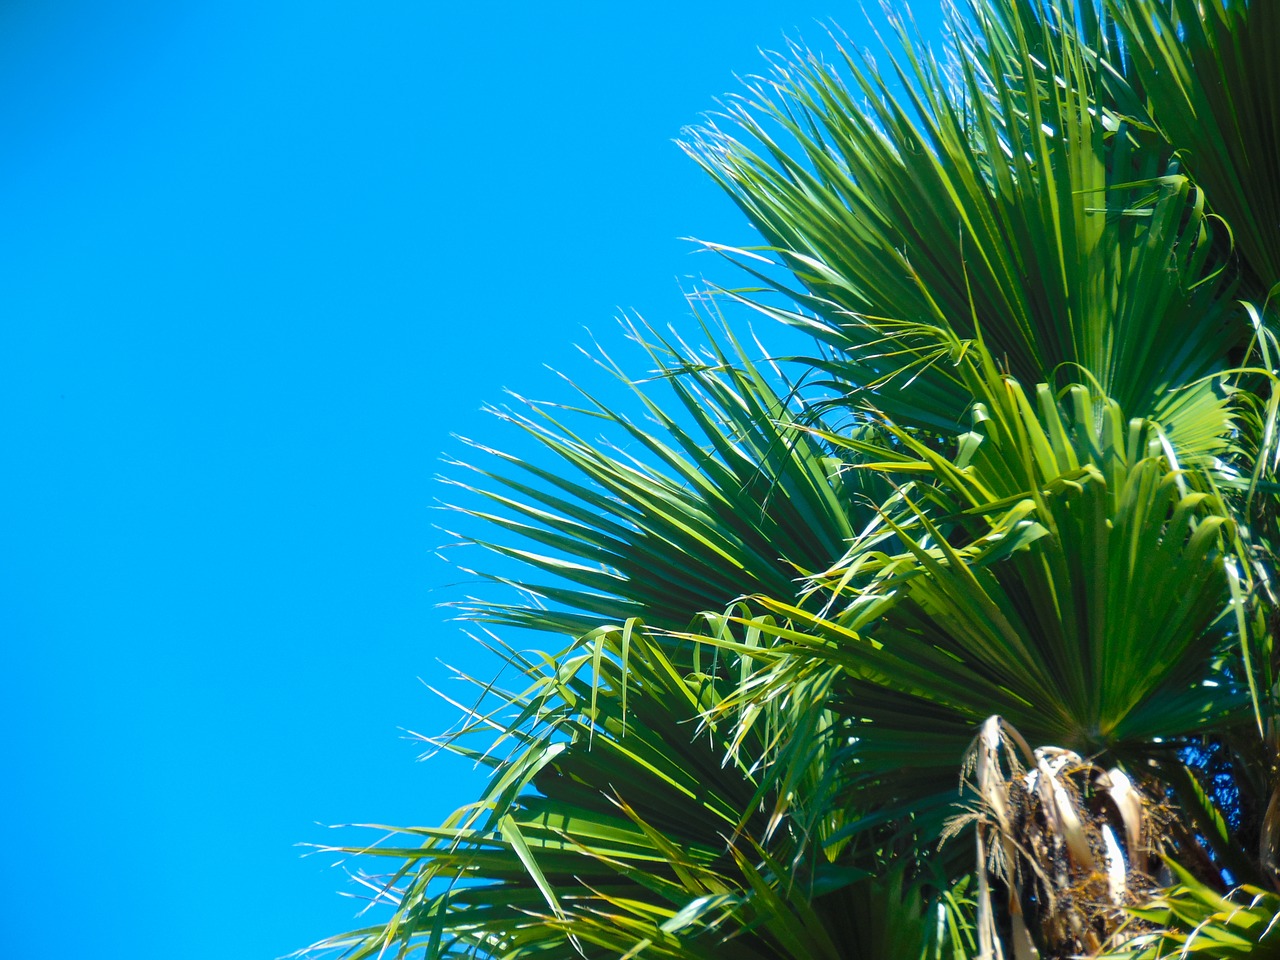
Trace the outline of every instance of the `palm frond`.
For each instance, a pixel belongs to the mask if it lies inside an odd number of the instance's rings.
[[[740,596],[757,592],[794,597],[798,578],[827,566],[844,552],[848,539],[874,515],[874,480],[841,472],[842,463],[815,434],[793,429],[796,424],[824,425],[817,412],[805,408],[794,387],[761,368],[731,337],[724,347],[712,340],[703,352],[635,330],[655,367],[651,375],[637,381],[611,368],[634,395],[650,423],[640,422],[587,396],[589,406],[579,410],[535,404],[529,414],[508,413],[503,416],[537,440],[553,464],[528,461],[476,445],[499,462],[499,467],[474,466],[484,483],[451,482],[489,504],[458,509],[505,535],[501,541],[475,537],[476,542],[550,576],[542,582],[522,581],[520,588],[545,600],[545,604],[477,601],[460,606],[473,619],[580,635],[604,622],[620,623],[635,615],[658,627],[683,628],[701,611],[723,609]],[[613,445],[572,429],[573,421],[614,434]],[[670,413],[649,395],[648,385],[667,389],[676,406]]]
[[[989,354],[976,346],[964,366],[976,396],[972,427],[949,458],[898,427],[890,430],[898,451],[915,457],[859,466],[901,477],[901,493],[883,510],[883,522],[906,548],[890,554],[871,536],[858,539],[840,562],[812,580],[813,594],[824,597],[821,611],[765,596],[753,598],[762,614],[729,618],[738,632],[702,640],[757,664],[726,703],[742,726],[791,721],[795,693],[823,683],[828,708],[840,717],[831,736],[843,741],[846,798],[864,813],[883,808],[902,821],[910,805],[929,797],[946,806],[946,793],[975,728],[994,711],[1033,741],[1134,762],[1170,751],[1166,743],[1249,718],[1241,652],[1253,639],[1233,636],[1231,568],[1235,563],[1234,526],[1221,500],[1169,455],[1157,425],[1126,418],[1115,402],[1076,384],[1057,395],[1041,384],[1031,400],[1015,381],[998,373]],[[779,779],[799,760],[783,744],[774,755]]]
[[[1280,8],[1268,0],[1147,0],[1143,2],[1107,1],[1122,32],[1124,50],[1152,117],[1178,155],[1181,165],[1207,195],[1210,209],[1225,220],[1249,278],[1249,296],[1262,300],[1280,280],[1280,87],[1275,80],[1276,64],[1280,59]]]
[[[1071,32],[1018,13],[1031,0],[1002,0],[974,6],[975,28],[955,15],[955,62],[947,69],[912,42],[904,25],[897,29],[901,52],[888,62],[908,93],[897,98],[875,65],[840,48],[851,87],[820,57],[797,50],[727,108],[727,126],[697,130],[686,148],[736,201],[767,241],[763,249],[800,284],[795,290],[743,250],[737,258],[765,282],[799,300],[819,321],[807,327],[840,350],[843,379],[898,422],[950,431],[968,399],[945,365],[931,362],[942,330],[963,341],[980,335],[1011,374],[1024,383],[1058,383],[1061,372],[1081,365],[1098,377],[1103,391],[1134,415],[1171,419],[1170,392],[1220,369],[1229,350],[1249,337],[1246,323],[1232,320],[1228,282],[1211,250],[1216,225],[1207,217],[1202,193],[1158,151],[1145,150],[1118,116],[1097,111],[1092,95],[1110,75],[1108,67]],[[795,312],[773,307],[774,316],[797,323]]]
[[[1202,958],[1208,960],[1259,960],[1280,956],[1280,895],[1247,885],[1235,889],[1224,896],[1205,885],[1176,863],[1169,862],[1179,881],[1171,889],[1131,912],[1137,922],[1145,922],[1150,931],[1137,936],[1120,950],[1103,955],[1099,960],[1171,960],[1175,958]]]
[[[728,759],[727,728],[706,717],[719,701],[718,681],[709,675],[683,674],[638,623],[596,631],[556,657],[529,658],[509,649],[506,656],[527,682],[518,693],[489,687],[492,701],[458,736],[492,728],[518,745],[514,758],[501,762],[484,795],[437,828],[394,828],[388,842],[366,847],[329,848],[393,863],[391,878],[369,878],[380,900],[393,906],[391,920],[330,939],[313,949],[340,949],[351,959],[381,955],[437,957],[615,957],[637,953],[686,960],[720,957],[745,960],[838,960],[880,920],[867,914],[853,925],[848,904],[870,894],[856,884],[867,872],[828,857],[787,830],[767,831],[765,811],[751,811],[758,788],[751,770]],[[931,937],[917,923],[913,960]],[[920,895],[899,881],[898,891],[909,898]],[[898,917],[896,929],[909,929],[908,918]]]

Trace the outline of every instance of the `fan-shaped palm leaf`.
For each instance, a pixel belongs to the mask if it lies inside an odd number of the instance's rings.
[[[813,580],[814,591],[826,597],[821,613],[771,597],[755,598],[764,615],[737,618],[738,641],[704,640],[758,662],[761,669],[746,675],[735,702],[743,724],[756,724],[791,692],[825,677],[831,709],[845,720],[832,735],[851,738],[843,753],[848,789],[870,810],[943,797],[978,723],[997,712],[1034,742],[1126,759],[1169,754],[1164,744],[1227,721],[1248,704],[1241,657],[1227,674],[1209,667],[1239,624],[1230,614],[1236,570],[1233,525],[1220,498],[1172,459],[1156,424],[1127,420],[1114,402],[1076,384],[1057,397],[1044,384],[1029,398],[1015,381],[998,373],[988,352],[976,346],[961,367],[980,401],[955,456],[946,457],[898,427],[892,430],[897,456],[858,467],[901,477],[902,491],[884,508],[884,522],[907,547],[891,554],[870,537],[857,540],[843,560]],[[777,759],[782,772],[795,762],[783,746]],[[744,642],[743,630],[773,641]]]
[[[714,342],[701,354],[679,344],[645,343],[657,369],[647,379],[670,389],[679,413],[668,413],[644,391],[644,383],[616,373],[634,392],[654,426],[641,424],[601,403],[566,413],[594,429],[612,429],[619,445],[611,446],[575,432],[543,404],[530,415],[505,415],[534,437],[552,457],[552,465],[530,462],[486,448],[505,469],[475,468],[488,482],[482,486],[452,481],[483,498],[494,509],[468,508],[462,511],[526,542],[529,546],[483,540],[484,545],[553,576],[540,584],[521,582],[522,589],[547,599],[554,608],[507,602],[465,605],[469,617],[579,635],[605,622],[620,623],[637,614],[656,627],[684,628],[699,611],[723,609],[739,596],[756,592],[795,597],[797,577],[825,568],[844,552],[848,539],[874,515],[867,488],[875,479],[840,473],[841,463],[816,436],[792,429],[796,423],[823,423],[799,403],[793,388],[762,370],[731,340],[728,352]]]
[[[637,952],[683,960],[718,957],[754,960],[838,960],[884,921],[862,909],[858,925],[851,922],[860,902],[877,900],[874,892],[856,884],[867,873],[824,855],[784,829],[765,836],[765,814],[747,815],[759,788],[750,769],[726,761],[726,731],[706,722],[705,712],[718,703],[717,680],[707,675],[683,675],[637,623],[621,628],[598,630],[559,657],[529,659],[509,649],[505,655],[531,685],[518,693],[487,687],[496,704],[472,711],[473,721],[460,735],[487,730],[517,745],[513,759],[478,754],[497,771],[483,798],[462,808],[443,827],[394,829],[403,842],[343,851],[390,859],[398,868],[390,881],[369,880],[395,908],[391,921],[331,939],[318,947],[345,948],[353,959],[393,949],[397,956],[616,957]],[[939,937],[918,913],[896,912],[893,929],[915,938],[912,960]],[[457,738],[446,746],[471,753]]]
[[[1280,280],[1280,85],[1276,81],[1276,64],[1280,59],[1280,7],[1268,0],[1150,0],[1138,2],[1107,1],[1122,31],[1127,63],[1155,121],[1178,154],[1181,164],[1208,196],[1210,208],[1229,224],[1234,242],[1249,275],[1251,295],[1261,301]]]
[[[1020,13],[1031,0],[1000,0],[974,7],[978,36],[957,14],[952,27],[962,39],[951,75],[899,28],[904,64],[891,61],[909,93],[899,98],[870,63],[843,52],[852,90],[820,58],[800,52],[728,108],[736,129],[700,130],[688,149],[741,206],[778,260],[803,288],[795,294],[819,318],[815,332],[844,352],[835,366],[852,389],[876,389],[875,404],[898,421],[949,430],[966,404],[963,390],[933,358],[936,337],[922,350],[915,331],[940,327],[965,340],[980,332],[991,349],[1022,383],[1056,382],[1063,364],[1082,364],[1129,413],[1170,421],[1169,392],[1219,369],[1229,349],[1249,336],[1243,319],[1233,331],[1224,279],[1212,259],[1202,194],[1157,151],[1142,150],[1123,122],[1097,109],[1091,95],[1109,76],[1108,67],[1070,31],[1059,31]],[[794,313],[775,309],[775,315],[805,325]]]
[[[1263,960],[1280,957],[1280,895],[1251,886],[1241,886],[1224,897],[1175,864],[1170,865],[1179,881],[1172,889],[1131,912],[1135,918],[1156,930],[1138,936],[1121,951],[1106,954],[1099,960],[1168,960],[1190,958],[1205,960]]]

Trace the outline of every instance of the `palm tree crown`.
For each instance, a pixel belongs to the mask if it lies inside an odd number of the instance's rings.
[[[485,793],[438,827],[400,829],[395,845],[351,849],[395,864],[379,884],[390,917],[322,944],[352,956],[783,958],[1280,957],[1280,780],[1275,649],[1280,345],[1280,4],[1264,0],[974,0],[949,12],[943,52],[925,50],[900,18],[882,71],[838,42],[834,63],[796,46],[682,145],[748,216],[763,242],[750,250],[712,246],[747,272],[749,287],[693,297],[705,346],[633,326],[653,369],[630,383],[643,419],[594,401],[504,415],[546,448],[536,463],[478,446],[475,465],[454,477],[462,510],[491,531],[476,541],[525,565],[520,599],[465,603],[471,620],[553,636],[550,654],[494,643],[515,684],[483,683],[462,727],[440,743],[492,768]],[[810,333],[812,356],[759,361],[719,321],[726,304]],[[617,447],[585,438],[585,428],[613,430]]]

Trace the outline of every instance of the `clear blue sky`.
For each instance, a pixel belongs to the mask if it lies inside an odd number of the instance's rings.
[[[622,340],[610,319],[627,307],[658,323],[687,321],[676,278],[724,269],[677,238],[748,239],[740,216],[670,141],[788,33],[819,37],[818,18],[858,23],[857,5],[825,2],[480,3],[464,8],[429,2],[289,3],[33,0],[0,6],[0,647],[4,856],[0,951],[5,957],[158,960],[274,958],[351,925],[358,905],[335,892],[357,890],[327,856],[301,857],[296,842],[363,839],[317,825],[355,821],[430,823],[474,794],[477,773],[445,758],[419,765],[401,727],[436,733],[455,718],[417,679],[442,683],[441,658],[485,674],[490,668],[435,605],[467,592],[432,551],[446,538],[433,528],[441,456],[462,453],[453,432],[521,450],[480,408],[510,388],[531,396],[565,396],[543,363],[590,378],[574,348],[586,327],[610,345]]]

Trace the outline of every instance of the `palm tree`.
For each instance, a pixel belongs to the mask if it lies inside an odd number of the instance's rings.
[[[838,44],[836,64],[795,47],[684,145],[758,228],[761,247],[719,250],[750,274],[752,287],[695,297],[706,346],[633,328],[654,369],[630,383],[644,421],[594,401],[505,415],[546,447],[547,461],[528,462],[485,448],[458,496],[492,533],[476,540],[526,565],[519,599],[466,604],[473,621],[553,636],[553,655],[491,641],[516,680],[482,683],[461,727],[439,743],[493,768],[485,794],[438,827],[405,829],[367,853],[394,866],[372,884],[390,917],[322,944],[360,956],[823,958],[1280,956],[1280,746],[1276,723],[1277,375],[1280,255],[1280,5],[1266,0],[979,0],[948,12],[949,44],[934,57],[900,20],[884,72]],[[813,356],[759,362],[719,322],[726,303],[810,333]]]

